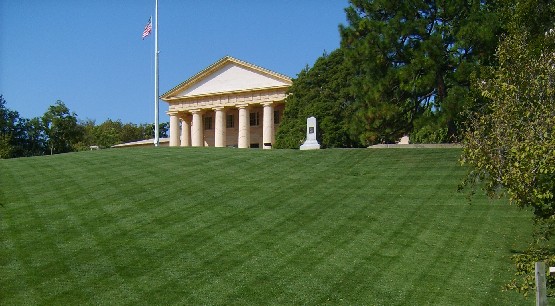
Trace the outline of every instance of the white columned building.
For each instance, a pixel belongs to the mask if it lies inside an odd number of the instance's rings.
[[[170,117],[170,146],[206,146],[225,147],[230,146],[242,148],[260,148],[271,149],[275,141],[275,131],[282,118],[286,93],[292,82],[289,77],[231,57],[227,56],[218,61],[162,95],[161,99],[170,105],[167,113]]]

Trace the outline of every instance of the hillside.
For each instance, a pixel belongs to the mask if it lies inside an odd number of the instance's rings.
[[[175,304],[288,304],[465,305],[499,305],[532,304],[513,292],[501,292],[501,286],[512,278],[513,268],[508,256],[524,247],[530,236],[530,215],[503,202],[476,196],[470,205],[465,195],[455,191],[466,171],[457,162],[460,149],[380,149],[300,151],[292,150],[251,150],[200,148],[159,148],[155,149],[115,149],[0,161],[0,265],[0,304]]]

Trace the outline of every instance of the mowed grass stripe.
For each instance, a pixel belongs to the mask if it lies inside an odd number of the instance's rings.
[[[243,150],[204,148],[160,148],[152,149],[94,151],[45,157],[0,161],[1,229],[0,303],[95,304],[115,303],[182,304],[374,304],[378,305],[427,304],[518,304],[524,301],[518,294],[500,292],[501,285],[511,278],[509,257],[512,251],[523,247],[530,234],[529,215],[503,203],[476,197],[472,205],[455,189],[466,171],[456,163],[460,150],[331,150],[309,151],[281,150]]]

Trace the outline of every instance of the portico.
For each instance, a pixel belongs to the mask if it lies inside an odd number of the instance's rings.
[[[283,116],[284,104],[287,89],[291,86],[291,78],[234,58],[227,56],[202,71],[161,96],[161,99],[169,104],[169,109],[167,113],[170,117],[170,146],[194,146],[198,147],[207,146],[221,147],[232,146],[242,148],[259,148],[270,149],[275,141],[275,131]]]

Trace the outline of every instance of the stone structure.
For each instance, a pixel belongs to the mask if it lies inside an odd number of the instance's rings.
[[[169,109],[167,113],[170,117],[170,137],[169,146],[211,146],[220,147],[233,146],[241,148],[259,148],[270,149],[275,141],[275,130],[282,118],[286,93],[292,82],[290,78],[280,74],[231,57],[226,56],[202,71],[162,95],[161,99],[169,104]]]
[[[300,150],[309,150],[320,149],[320,145],[317,140],[316,137],[317,131],[316,118],[314,117],[311,117],[307,118],[307,136],[305,142],[300,146]]]
[[[410,143],[409,136],[406,135],[402,137],[401,138],[398,143],[399,144],[404,145],[408,145]]]

